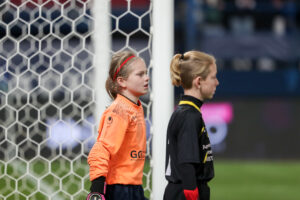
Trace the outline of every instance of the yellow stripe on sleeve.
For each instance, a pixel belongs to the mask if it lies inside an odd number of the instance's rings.
[[[205,163],[207,159],[208,153],[207,151],[204,159],[203,162],[204,163]]]

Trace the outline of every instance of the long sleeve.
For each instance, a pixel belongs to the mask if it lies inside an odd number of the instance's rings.
[[[179,164],[178,168],[179,170],[179,172],[182,178],[182,181],[183,189],[188,190],[192,190],[196,188],[197,187],[196,174],[195,166],[191,163],[185,163],[183,164]]]
[[[124,118],[115,113],[111,112],[103,116],[103,119],[101,119],[99,129],[99,134],[96,142],[92,148],[89,154],[88,158],[88,162],[90,166],[90,179],[91,181],[101,176],[106,177],[108,172],[109,162],[111,156],[117,153],[121,146],[125,136],[128,123]]]
[[[178,164],[187,163],[200,163],[199,146],[199,142],[198,135],[200,131],[200,123],[198,122],[201,122],[199,113],[197,112],[193,112],[195,113],[185,113],[185,114],[181,122],[180,127],[178,127],[177,136],[177,144],[176,148],[178,153],[177,156]]]

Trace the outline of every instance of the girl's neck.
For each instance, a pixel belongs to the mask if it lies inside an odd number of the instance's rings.
[[[203,99],[201,95],[199,90],[191,89],[185,89],[184,91],[184,95],[187,95],[192,96],[202,101],[203,101]]]
[[[136,104],[138,104],[139,97],[137,97],[129,93],[124,92],[119,94],[125,97],[131,101]]]

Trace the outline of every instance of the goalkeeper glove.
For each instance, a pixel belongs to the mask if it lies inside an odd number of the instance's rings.
[[[91,194],[90,192],[86,200],[105,200],[104,194],[105,194],[106,187],[105,178],[106,177],[102,176],[98,178],[93,180],[90,188]]]
[[[87,200],[105,200],[105,199],[104,195],[97,192],[93,192],[89,193],[86,199]]]

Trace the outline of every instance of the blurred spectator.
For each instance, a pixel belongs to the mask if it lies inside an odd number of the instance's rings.
[[[291,32],[289,31],[294,31],[296,27],[296,23],[297,9],[296,5],[294,1],[295,0],[284,0],[286,1],[280,0],[272,0],[272,7],[274,11],[274,19],[273,23],[278,23],[278,18],[279,19],[281,20],[279,23],[285,23],[281,26],[284,26],[285,30],[286,31]]]
[[[235,3],[238,9],[241,10],[252,10],[254,9],[256,5],[256,1],[254,0],[235,0]]]
[[[260,1],[252,0],[204,0],[203,8],[205,15],[205,23],[211,24],[220,23],[225,28],[234,32],[272,31],[278,31],[278,26],[284,27],[284,33],[287,31],[294,31],[300,24],[296,22],[300,19],[299,10],[299,2],[297,3],[293,0],[258,0]]]
[[[203,7],[205,18],[205,22],[209,24],[220,24],[222,19],[221,20],[222,16],[221,10],[222,8],[222,1],[220,0],[205,0],[204,3]]]
[[[274,60],[270,59],[272,58],[263,57],[259,59],[258,58],[257,65],[258,70],[263,71],[274,71],[275,69],[275,64]]]
[[[273,20],[273,31],[276,35],[280,36],[285,34],[286,32],[286,23],[285,19],[281,16],[276,16]]]
[[[254,0],[228,0],[223,2],[225,3],[225,4],[223,12],[224,12],[224,20],[223,22],[224,26],[234,33],[237,34],[242,34],[253,33],[255,25],[254,21],[254,17],[256,5],[256,1]]]
[[[252,59],[246,58],[235,58],[234,60],[233,58],[232,65],[233,69],[237,71],[248,71],[252,69],[253,68],[253,64],[251,60]]]
[[[177,0],[175,3],[176,31],[175,35],[176,43],[176,51],[185,51],[187,41],[202,50],[216,55],[219,60],[223,60],[224,68],[229,69],[246,71],[248,70],[271,71],[278,69],[293,68],[299,63],[300,57],[299,49],[300,41],[298,34],[300,26],[300,1],[290,0],[185,0],[187,1]],[[192,23],[197,25],[196,33],[197,37],[193,38],[189,37],[182,37],[192,30],[188,29],[186,25],[192,20],[194,20]],[[193,18],[187,19],[187,8],[192,8],[196,9],[188,11],[196,14]],[[200,7],[192,7],[190,4],[195,1],[200,2]]]

